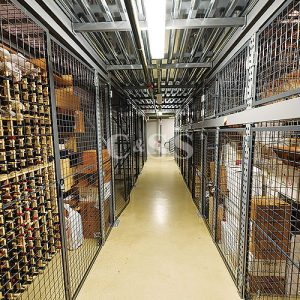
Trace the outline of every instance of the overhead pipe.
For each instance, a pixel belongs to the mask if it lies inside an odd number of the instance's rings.
[[[148,88],[148,90],[152,98],[155,111],[156,113],[156,102],[154,98],[153,90],[153,86],[149,72],[148,66],[145,54],[144,49],[143,43],[141,35],[141,31],[139,27],[139,22],[133,6],[132,0],[124,0],[128,16],[131,26],[135,43],[136,45],[140,61],[142,65],[143,70],[146,84]]]

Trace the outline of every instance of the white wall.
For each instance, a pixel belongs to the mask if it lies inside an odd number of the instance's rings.
[[[158,129],[159,131],[158,125],[158,121],[156,120],[151,120],[147,121],[147,149],[148,155],[157,155],[159,154],[158,135]]]
[[[168,146],[167,144],[165,149],[164,145],[166,141],[167,142],[172,138],[174,137],[174,118],[170,119],[162,119],[162,146],[163,146],[162,150],[162,154],[167,154],[169,153],[168,148],[167,150]]]
[[[159,155],[160,153],[160,146],[158,142],[159,140],[159,129],[160,121],[158,120],[149,120],[147,123],[147,151],[149,155]],[[174,137],[174,118],[170,119],[162,119],[162,154],[168,154],[168,152],[167,148],[164,148],[164,143],[168,141],[173,137]]]

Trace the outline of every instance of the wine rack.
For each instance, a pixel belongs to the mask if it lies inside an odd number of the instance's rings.
[[[46,267],[61,246],[60,237],[60,228],[56,194],[52,130],[48,81],[46,72],[36,67],[32,67],[30,72],[22,75],[9,72],[4,66],[0,75],[0,103],[1,107],[0,116],[0,249],[1,271],[1,299],[18,299],[38,274],[43,273]]]

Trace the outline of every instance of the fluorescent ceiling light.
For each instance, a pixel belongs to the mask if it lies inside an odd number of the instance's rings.
[[[146,20],[147,20],[150,48],[152,59],[160,59],[164,58],[165,38],[165,33],[166,11],[166,0],[145,0]]]
[[[158,111],[157,114],[158,116],[162,116],[163,115],[162,111]]]

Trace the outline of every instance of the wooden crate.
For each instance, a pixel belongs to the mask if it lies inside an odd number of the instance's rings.
[[[251,216],[252,222],[250,246],[250,250],[255,258],[270,259],[281,256],[281,248],[285,253],[289,253],[290,249],[290,240],[291,218],[291,205],[281,200],[267,197],[257,197],[252,199],[251,210]],[[269,238],[269,239],[263,234],[264,232]]]

